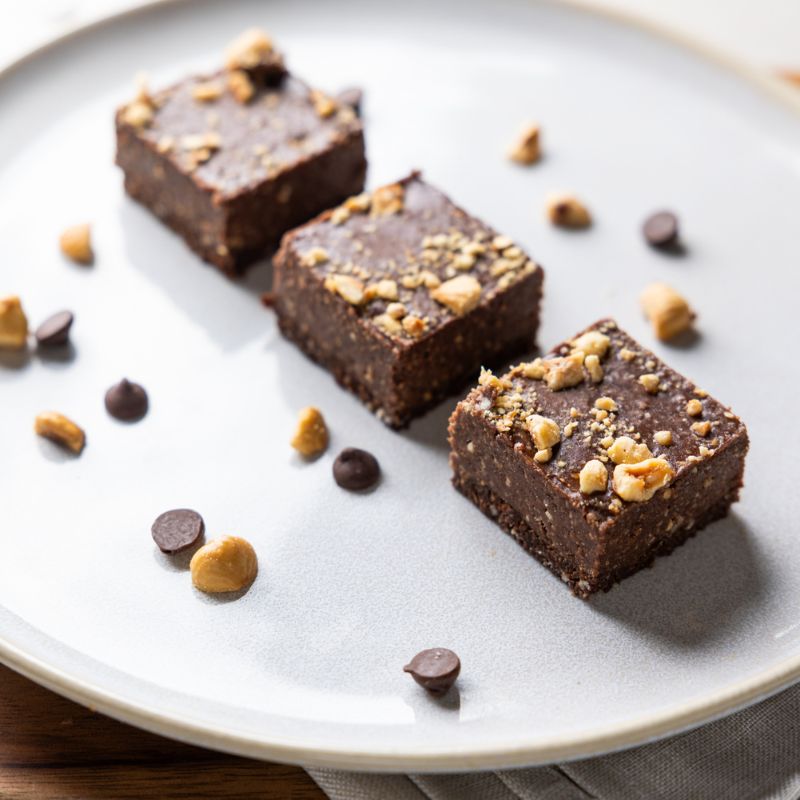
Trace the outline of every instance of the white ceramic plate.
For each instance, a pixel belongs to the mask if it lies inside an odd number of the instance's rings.
[[[0,290],[20,293],[33,322],[64,306],[76,312],[74,359],[4,358],[0,372],[2,467],[0,586],[0,658],[49,687],[148,729],[226,750],[310,764],[382,769],[446,769],[526,764],[611,750],[697,724],[789,684],[800,675],[800,550],[797,546],[796,365],[800,184],[800,117],[785,102],[715,61],[644,30],[565,6],[522,2],[235,2],[169,3],[86,30],[39,53],[0,78]],[[549,346],[602,315],[615,315],[626,328],[745,417],[752,439],[744,497],[730,518],[607,594],[582,603],[450,487],[445,436],[449,402],[400,435],[389,431],[282,338],[257,296],[270,280],[266,264],[237,285],[193,258],[180,241],[124,196],[113,159],[112,109],[131,95],[133,73],[147,67],[156,87],[191,71],[216,67],[227,40],[253,23],[274,31],[298,73],[329,90],[356,83],[366,87],[366,122],[372,186],[418,167],[465,206],[524,244],[547,269],[542,345]],[[148,531],[156,514],[175,506],[197,507],[211,536],[233,532],[254,542],[262,571],[249,593],[230,603],[193,592],[187,570],[157,553]],[[687,350],[656,345],[636,307],[639,289],[656,278],[678,285],[699,309],[701,340]],[[413,652],[437,644],[458,650],[464,665],[457,698],[436,704],[400,670]],[[380,457],[386,480],[368,497],[338,491],[330,476],[332,457],[346,445],[364,446]],[[299,463],[286,443],[298,408],[311,402],[323,407],[333,432],[332,451],[313,465]],[[70,414],[88,430],[88,448],[78,460],[66,457],[31,433],[33,415],[48,407]],[[595,228],[579,235],[551,229],[542,218],[543,196],[557,187],[577,191],[596,213]],[[152,411],[140,425],[118,425],[103,410],[104,389],[125,374],[151,390]],[[664,206],[681,213],[688,255],[677,259],[648,250],[638,231],[643,215]],[[55,246],[60,228],[81,219],[94,222],[98,262],[89,270],[64,263]],[[532,170],[513,168],[502,155],[518,126],[530,117],[544,124],[546,158]]]

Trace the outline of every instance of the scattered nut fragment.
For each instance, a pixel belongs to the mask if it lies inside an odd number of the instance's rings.
[[[708,436],[711,430],[711,423],[708,421],[704,421],[700,422],[695,422],[690,426],[692,431],[697,435],[703,437]]]
[[[540,141],[540,126],[535,123],[527,124],[521,132],[517,140],[508,152],[508,157],[519,164],[530,165],[537,162],[541,158]]]
[[[402,303],[398,302],[390,302],[386,308],[386,314],[396,320],[401,320],[406,316],[407,312],[406,306]]]
[[[396,301],[398,298],[398,289],[396,281],[389,279],[382,279],[375,286],[375,292],[377,297],[389,301]]]
[[[8,296],[0,299],[0,349],[22,349],[27,346],[28,326],[28,321],[18,296]]]
[[[604,378],[604,372],[598,356],[594,354],[590,354],[585,357],[584,363],[589,373],[590,378],[593,383],[599,383]]]
[[[303,266],[311,267],[329,261],[329,256],[326,250],[321,247],[316,246],[311,248],[301,256],[301,262]]]
[[[191,92],[193,98],[201,102],[210,102],[217,99],[222,95],[223,89],[222,85],[217,81],[205,81],[196,84],[192,87]]]
[[[387,216],[402,212],[404,206],[405,190],[402,184],[397,183],[384,186],[377,189],[373,192],[371,199],[371,216],[375,217],[380,216]]]
[[[687,403],[685,408],[686,412],[689,416],[698,416],[703,412],[703,407],[701,401],[692,397]]]
[[[435,301],[444,306],[458,316],[468,313],[478,305],[482,290],[481,285],[476,278],[470,275],[460,275],[447,281],[430,291],[430,295]]]
[[[34,429],[37,434],[50,440],[76,454],[80,454],[85,447],[85,433],[81,428],[65,416],[56,412],[44,412],[36,416]]]
[[[537,380],[543,379],[547,371],[543,359],[537,357],[534,361],[522,363],[518,365],[517,369],[525,378]]]
[[[556,226],[575,229],[585,228],[591,225],[592,220],[588,209],[573,195],[564,193],[550,195],[547,199],[546,207],[549,220]]]
[[[577,385],[584,380],[583,366],[584,356],[582,352],[577,352],[564,357],[556,357],[542,361],[545,370],[544,377],[545,382],[552,391],[557,391]]]
[[[246,30],[230,44],[226,51],[226,67],[230,70],[251,70],[265,63],[272,54],[274,49],[272,40],[266,32],[258,28],[251,28]]]
[[[636,352],[632,351],[627,348],[622,348],[619,352],[619,356],[622,361],[629,362],[636,358]]]
[[[603,396],[598,398],[595,402],[595,408],[607,411],[608,412],[613,412],[617,411],[618,405],[611,397]]]
[[[300,411],[296,428],[290,445],[306,458],[313,458],[325,451],[329,442],[329,433],[322,413],[315,407],[306,407]]]
[[[647,287],[641,295],[640,300],[645,314],[651,322],[656,337],[663,341],[667,341],[690,328],[696,315],[690,308],[686,300],[668,285],[661,283],[654,283]]]
[[[629,463],[618,464],[615,468],[613,475],[613,489],[619,497],[628,502],[640,502],[649,500],[660,489],[667,485],[675,475],[674,470],[664,458],[650,458],[633,464]]]
[[[208,593],[232,592],[241,590],[251,584],[257,575],[258,567],[256,554],[251,544],[241,537],[225,536],[207,543],[197,550],[190,562],[190,568],[193,585],[201,591]]]
[[[658,394],[660,387],[660,379],[656,374],[648,373],[640,376],[638,380],[639,384],[643,386],[646,392],[653,394]]]
[[[389,314],[387,309],[387,312],[378,315],[373,318],[373,323],[386,333],[390,335],[397,335],[401,333],[403,329],[403,327],[399,319]]]
[[[73,261],[84,265],[88,265],[92,263],[94,256],[91,243],[91,226],[88,224],[78,224],[68,228],[61,234],[59,242],[62,253]]]
[[[610,345],[610,338],[604,334],[595,330],[585,332],[571,343],[575,350],[584,352],[585,355],[594,355],[601,358],[605,355]]]
[[[616,438],[607,451],[608,455],[615,464],[635,464],[646,460],[652,458],[652,454],[645,443],[638,443],[630,437],[626,436]]]
[[[253,84],[248,74],[243,70],[237,69],[231,71],[228,76],[228,87],[235,100],[242,104],[246,104],[253,98],[255,91]]]
[[[531,436],[538,451],[544,451],[549,450],[561,441],[561,432],[557,423],[551,419],[535,414],[527,418],[526,423],[527,428]]]
[[[586,463],[579,473],[579,482],[581,494],[591,494],[605,491],[607,486],[608,478],[608,474],[606,466],[600,461],[596,459],[592,459]]]
[[[315,111],[319,117],[324,118],[332,116],[336,111],[338,106],[334,100],[319,90],[311,90],[309,96]]]
[[[411,337],[418,338],[425,332],[427,326],[424,320],[414,315],[407,315],[402,320],[402,327]]]
[[[671,431],[667,430],[664,430],[655,432],[654,437],[654,441],[658,444],[664,446],[670,446],[672,443],[672,435]]]
[[[534,456],[534,460],[539,463],[545,463],[550,461],[552,457],[552,448],[545,448],[547,449],[537,450]]]
[[[327,290],[339,295],[347,302],[353,305],[360,305],[364,300],[364,284],[359,280],[348,275],[332,274],[325,278],[324,286]]]

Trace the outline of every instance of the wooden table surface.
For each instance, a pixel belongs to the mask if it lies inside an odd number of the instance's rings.
[[[55,695],[0,665],[0,799],[5,800],[94,800],[98,798],[118,800],[188,798],[200,800],[222,798],[286,798],[290,800],[323,800],[325,796],[301,768],[238,758],[174,742],[117,722]]]

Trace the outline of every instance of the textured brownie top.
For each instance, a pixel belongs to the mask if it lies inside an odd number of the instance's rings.
[[[347,200],[344,204],[289,234],[283,244],[305,268],[313,271],[324,281],[327,289],[339,295],[356,309],[359,314],[396,342],[408,344],[431,333],[453,318],[464,315],[502,291],[512,290],[517,281],[541,269],[507,237],[498,235],[493,229],[469,215],[414,173],[408,178]]]
[[[730,410],[648,352],[610,320],[602,320],[553,350],[548,356],[518,365],[500,379],[484,370],[477,386],[461,404],[461,410],[481,415],[501,433],[511,437],[514,448],[561,485],[568,495],[601,518],[619,515],[629,503],[645,501],[658,491],[669,491],[668,487],[677,477],[747,434],[744,425]]]
[[[155,94],[140,90],[138,97],[118,112],[118,124],[132,126],[144,140],[167,157],[184,172],[191,173],[199,185],[225,199],[234,197],[327,150],[348,136],[361,130],[361,123],[351,107],[341,105],[293,77],[286,77],[276,86],[253,83],[243,71],[225,70],[210,76],[192,77]]]

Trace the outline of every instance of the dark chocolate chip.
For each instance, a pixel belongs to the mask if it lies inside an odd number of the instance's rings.
[[[38,345],[42,347],[53,347],[66,345],[69,340],[69,334],[74,318],[73,314],[68,311],[61,311],[51,316],[42,323],[37,329],[35,335]]]
[[[444,648],[425,649],[418,653],[403,669],[412,676],[417,683],[433,694],[440,695],[448,691],[455,682],[460,672],[461,665],[458,656],[451,650]]]
[[[189,548],[197,542],[204,534],[204,521],[198,513],[189,509],[175,509],[163,513],[156,518],[151,528],[152,537],[159,548],[164,553],[173,554]]]
[[[144,417],[148,409],[148,397],[143,387],[126,379],[122,380],[110,388],[105,395],[105,405],[109,414],[115,418],[124,421],[136,421]]]
[[[656,247],[669,247],[673,245],[677,242],[679,230],[678,219],[672,212],[665,211],[652,214],[643,224],[643,233],[648,243]]]
[[[367,489],[373,486],[380,479],[380,467],[374,456],[363,450],[355,448],[346,448],[338,456],[333,465],[333,473],[335,481],[340,487],[352,491],[358,491]]]
[[[349,87],[339,92],[335,98],[338,104],[351,107],[358,116],[361,112],[361,106],[363,98],[363,90],[358,87]]]

